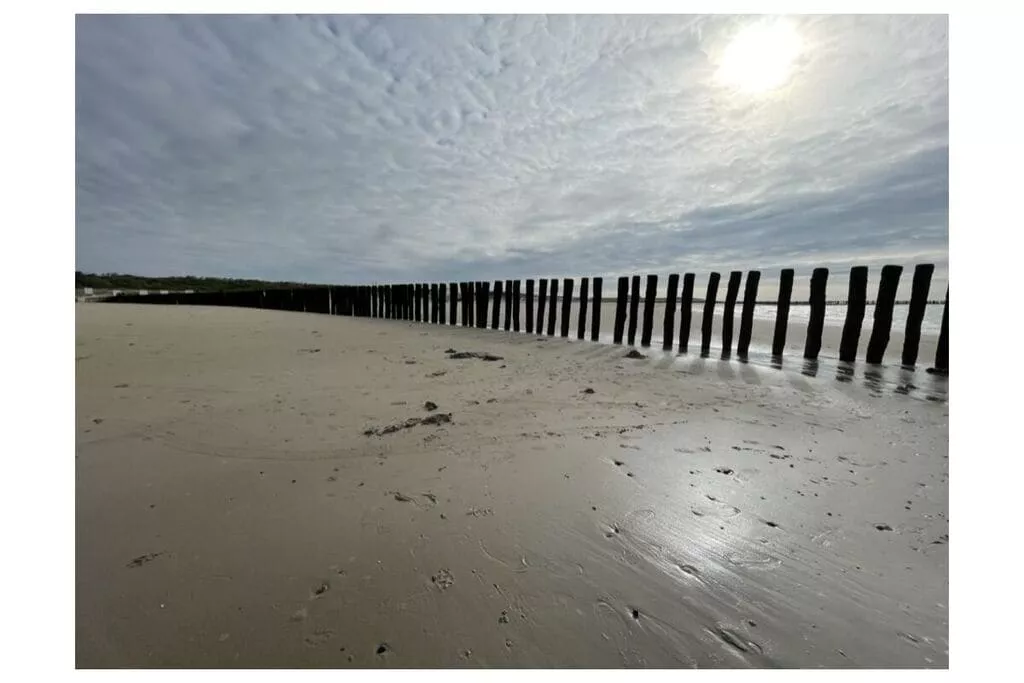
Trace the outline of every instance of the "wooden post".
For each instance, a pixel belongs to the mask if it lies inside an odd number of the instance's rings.
[[[521,291],[519,279],[513,281],[512,285],[513,315],[513,332],[520,332],[520,297]]]
[[[784,269],[781,271],[777,307],[776,320],[773,338],[772,354],[777,360],[783,355],[787,333],[788,320],[794,277],[794,269]]]
[[[942,372],[948,372],[948,323],[949,291],[947,287],[942,319],[940,334],[936,350],[935,364],[934,365],[935,369]]]
[[[679,274],[675,273],[669,275],[667,286],[666,309],[665,309],[663,329],[663,350],[670,350],[673,346],[674,342],[675,312],[678,301],[678,296]]]
[[[893,311],[900,277],[902,273],[902,266],[892,265],[887,265],[882,268],[878,294],[875,305],[873,325],[867,351],[866,360],[868,364],[881,364],[890,338]]]
[[[438,325],[446,325],[446,283],[443,282],[438,284]]]
[[[577,338],[582,341],[585,337],[586,327],[586,318],[588,306],[589,282],[589,278],[583,276],[580,283],[579,305],[577,331]]]
[[[526,333],[531,334],[534,332],[534,291],[535,283],[533,279],[526,279],[525,301],[526,317]]]
[[[809,319],[805,344],[804,358],[808,360],[817,360],[820,351],[822,334],[824,325],[826,302],[826,286],[829,272],[827,268],[815,268],[812,272],[810,287],[810,306]]]
[[[701,354],[706,357],[709,353],[712,335],[713,325],[714,310],[717,298],[717,291],[720,280],[720,274],[715,271],[710,274],[703,311],[702,323]]]
[[[558,290],[558,279],[552,278],[550,282],[550,295],[547,328],[547,332],[548,336],[555,336],[556,325]]]
[[[595,277],[593,280],[593,308],[591,326],[591,341],[599,341],[601,317],[603,277]]]
[[[688,351],[688,345],[691,328],[693,301],[693,295],[695,283],[695,275],[692,273],[686,273],[683,278],[683,288],[680,301],[679,352],[684,353]]]
[[[563,292],[561,318],[561,337],[567,338],[569,334],[572,297],[574,286],[574,280],[566,277],[563,281]]]
[[[850,270],[847,306],[847,313],[841,339],[839,355],[840,361],[847,362],[855,362],[866,308],[867,292],[868,270],[867,266],[855,266]]]
[[[421,286],[418,282],[413,285],[414,289],[414,306],[415,322],[421,322],[421,305],[422,297]]]
[[[723,357],[731,357],[732,349],[733,333],[735,313],[735,305],[738,297],[739,289],[742,279],[742,271],[731,271],[727,287],[727,294],[723,314],[722,338],[723,342],[722,353]]]
[[[626,320],[627,302],[629,283],[628,277],[622,275],[618,280],[616,307],[616,315],[614,324],[613,339],[613,344],[622,344],[623,340],[623,336]]]
[[[506,280],[504,284],[504,301],[505,305],[504,326],[504,331],[510,331],[511,327],[512,309],[511,303],[512,293],[512,280]]]
[[[479,282],[471,280],[468,284],[468,327],[476,327],[480,302],[480,291]]]
[[[430,286],[430,321],[433,325],[438,323],[438,287],[436,283],[432,283]]]
[[[539,281],[538,304],[536,322],[536,334],[541,335],[544,333],[544,322],[548,280],[542,277]]]
[[[449,282],[449,293],[450,297],[449,304],[449,324],[453,326],[458,325],[458,283],[454,282]]]
[[[741,323],[736,354],[742,359],[747,359],[749,347],[752,336],[752,329],[760,275],[760,271],[748,271],[744,292],[743,308],[741,314]]]
[[[490,282],[478,281],[475,286],[476,288],[476,299],[475,326],[479,328],[487,328],[487,311],[490,295]]]
[[[927,300],[934,268],[934,264],[919,264],[915,268],[912,284],[912,291],[905,330],[902,360],[903,365],[913,367],[917,363],[921,333],[921,327],[927,304]]]
[[[501,300],[503,292],[503,283],[499,280],[495,280],[494,285],[494,300],[492,310],[491,327],[495,330],[500,329],[500,318]]]
[[[653,333],[654,311],[657,289],[658,276],[654,274],[647,275],[644,305],[643,324],[641,339],[641,346],[646,347],[650,347]]]
[[[628,342],[631,346],[635,345],[636,333],[639,323],[638,319],[640,296],[640,275],[634,275],[631,279],[631,287],[629,303]]]
[[[421,287],[422,303],[422,322],[427,323],[430,319],[430,290],[429,283],[422,283]]]
[[[464,281],[459,283],[460,315],[460,323],[462,327],[468,326],[469,308],[469,288],[467,282]]]

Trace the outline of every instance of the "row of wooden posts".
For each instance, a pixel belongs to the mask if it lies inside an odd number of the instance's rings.
[[[484,281],[324,287],[118,297],[117,301],[151,303],[240,306],[412,321],[486,328],[490,301],[490,328],[501,329],[501,302],[504,297],[504,330],[520,332],[521,280],[497,280],[492,284]],[[658,275],[647,275],[643,298],[640,275],[618,277],[613,343],[635,345],[639,326],[641,347],[651,346]],[[689,346],[695,275],[684,274],[679,294],[680,275],[669,274],[662,336],[664,349],[671,350],[675,344],[676,316],[678,310],[678,351],[687,352]],[[880,364],[889,342],[894,308],[902,266],[888,264],[882,268],[871,333],[865,357],[867,364]],[[525,279],[525,332],[541,334],[556,335],[559,290],[559,279],[538,279]],[[856,359],[867,302],[868,267],[851,268],[846,318],[839,352],[840,360],[850,362]],[[911,367],[917,364],[922,322],[934,267],[931,263],[915,266],[902,353],[902,365]],[[821,348],[825,314],[828,268],[815,268],[810,281],[810,315],[805,340],[804,359],[817,360]],[[603,278],[580,278],[577,337],[585,339],[588,306],[591,312],[590,339],[597,342],[600,333]],[[736,350],[738,358],[747,358],[761,271],[751,270],[746,275]],[[795,270],[781,270],[772,352],[776,359],[782,356],[785,345]],[[723,356],[730,356],[733,349],[734,313],[744,272],[732,271],[727,282],[722,331]],[[709,279],[703,305],[700,346],[702,356],[710,353],[714,315],[721,275],[713,271]],[[948,293],[947,289],[934,369],[948,372]],[[560,336],[569,337],[574,279],[562,279]],[[641,298],[644,304],[642,320],[639,315]]]

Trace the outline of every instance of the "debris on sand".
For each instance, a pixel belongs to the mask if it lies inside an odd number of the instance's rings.
[[[892,531],[892,527],[890,525],[886,524],[876,524],[875,529],[879,531]]]
[[[312,354],[314,353],[318,353],[322,350],[319,348],[305,348],[303,349],[299,349],[300,354],[301,353],[308,353]]]
[[[459,352],[450,349],[446,352],[449,354],[449,359],[468,359],[475,358],[491,362],[504,360],[503,357],[488,353],[465,351]]]
[[[151,561],[164,554],[163,552],[158,552],[156,553],[148,553],[137,557],[131,560],[126,566],[130,568],[134,568],[139,567]]]
[[[730,468],[726,467],[719,467],[715,468],[716,473],[717,472],[724,475],[729,475],[733,474],[734,470]]]
[[[394,424],[381,428],[368,428],[362,433],[366,436],[382,436],[394,433],[404,429],[408,429],[420,425],[438,425],[451,422],[451,413],[439,413],[423,418],[409,418],[403,422]]]
[[[431,401],[425,401],[424,406],[425,410],[432,412],[438,408],[437,404]]]
[[[582,393],[587,394],[594,394],[595,392],[596,391],[592,388],[588,387],[584,389],[583,388]]]
[[[448,569],[444,568],[430,578],[432,583],[436,584],[441,591],[445,590],[454,584],[454,577]]]
[[[631,349],[625,356],[625,358],[630,359],[643,359],[647,357],[636,349]]]

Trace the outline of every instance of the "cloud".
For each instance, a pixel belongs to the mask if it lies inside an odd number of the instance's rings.
[[[805,47],[785,88],[761,97],[729,91],[715,82],[716,59],[748,17],[176,16],[78,16],[76,65],[77,266],[80,270],[242,276],[329,282],[436,280],[743,268],[933,261],[945,272],[948,226],[948,37],[945,17],[794,17]]]

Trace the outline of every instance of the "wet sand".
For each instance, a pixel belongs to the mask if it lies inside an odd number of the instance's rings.
[[[632,361],[621,347],[469,329],[247,309],[81,304],[76,307],[76,638],[78,667],[948,667],[948,407],[945,402],[749,364],[680,360],[657,353]],[[457,358],[448,349],[500,356]]]

